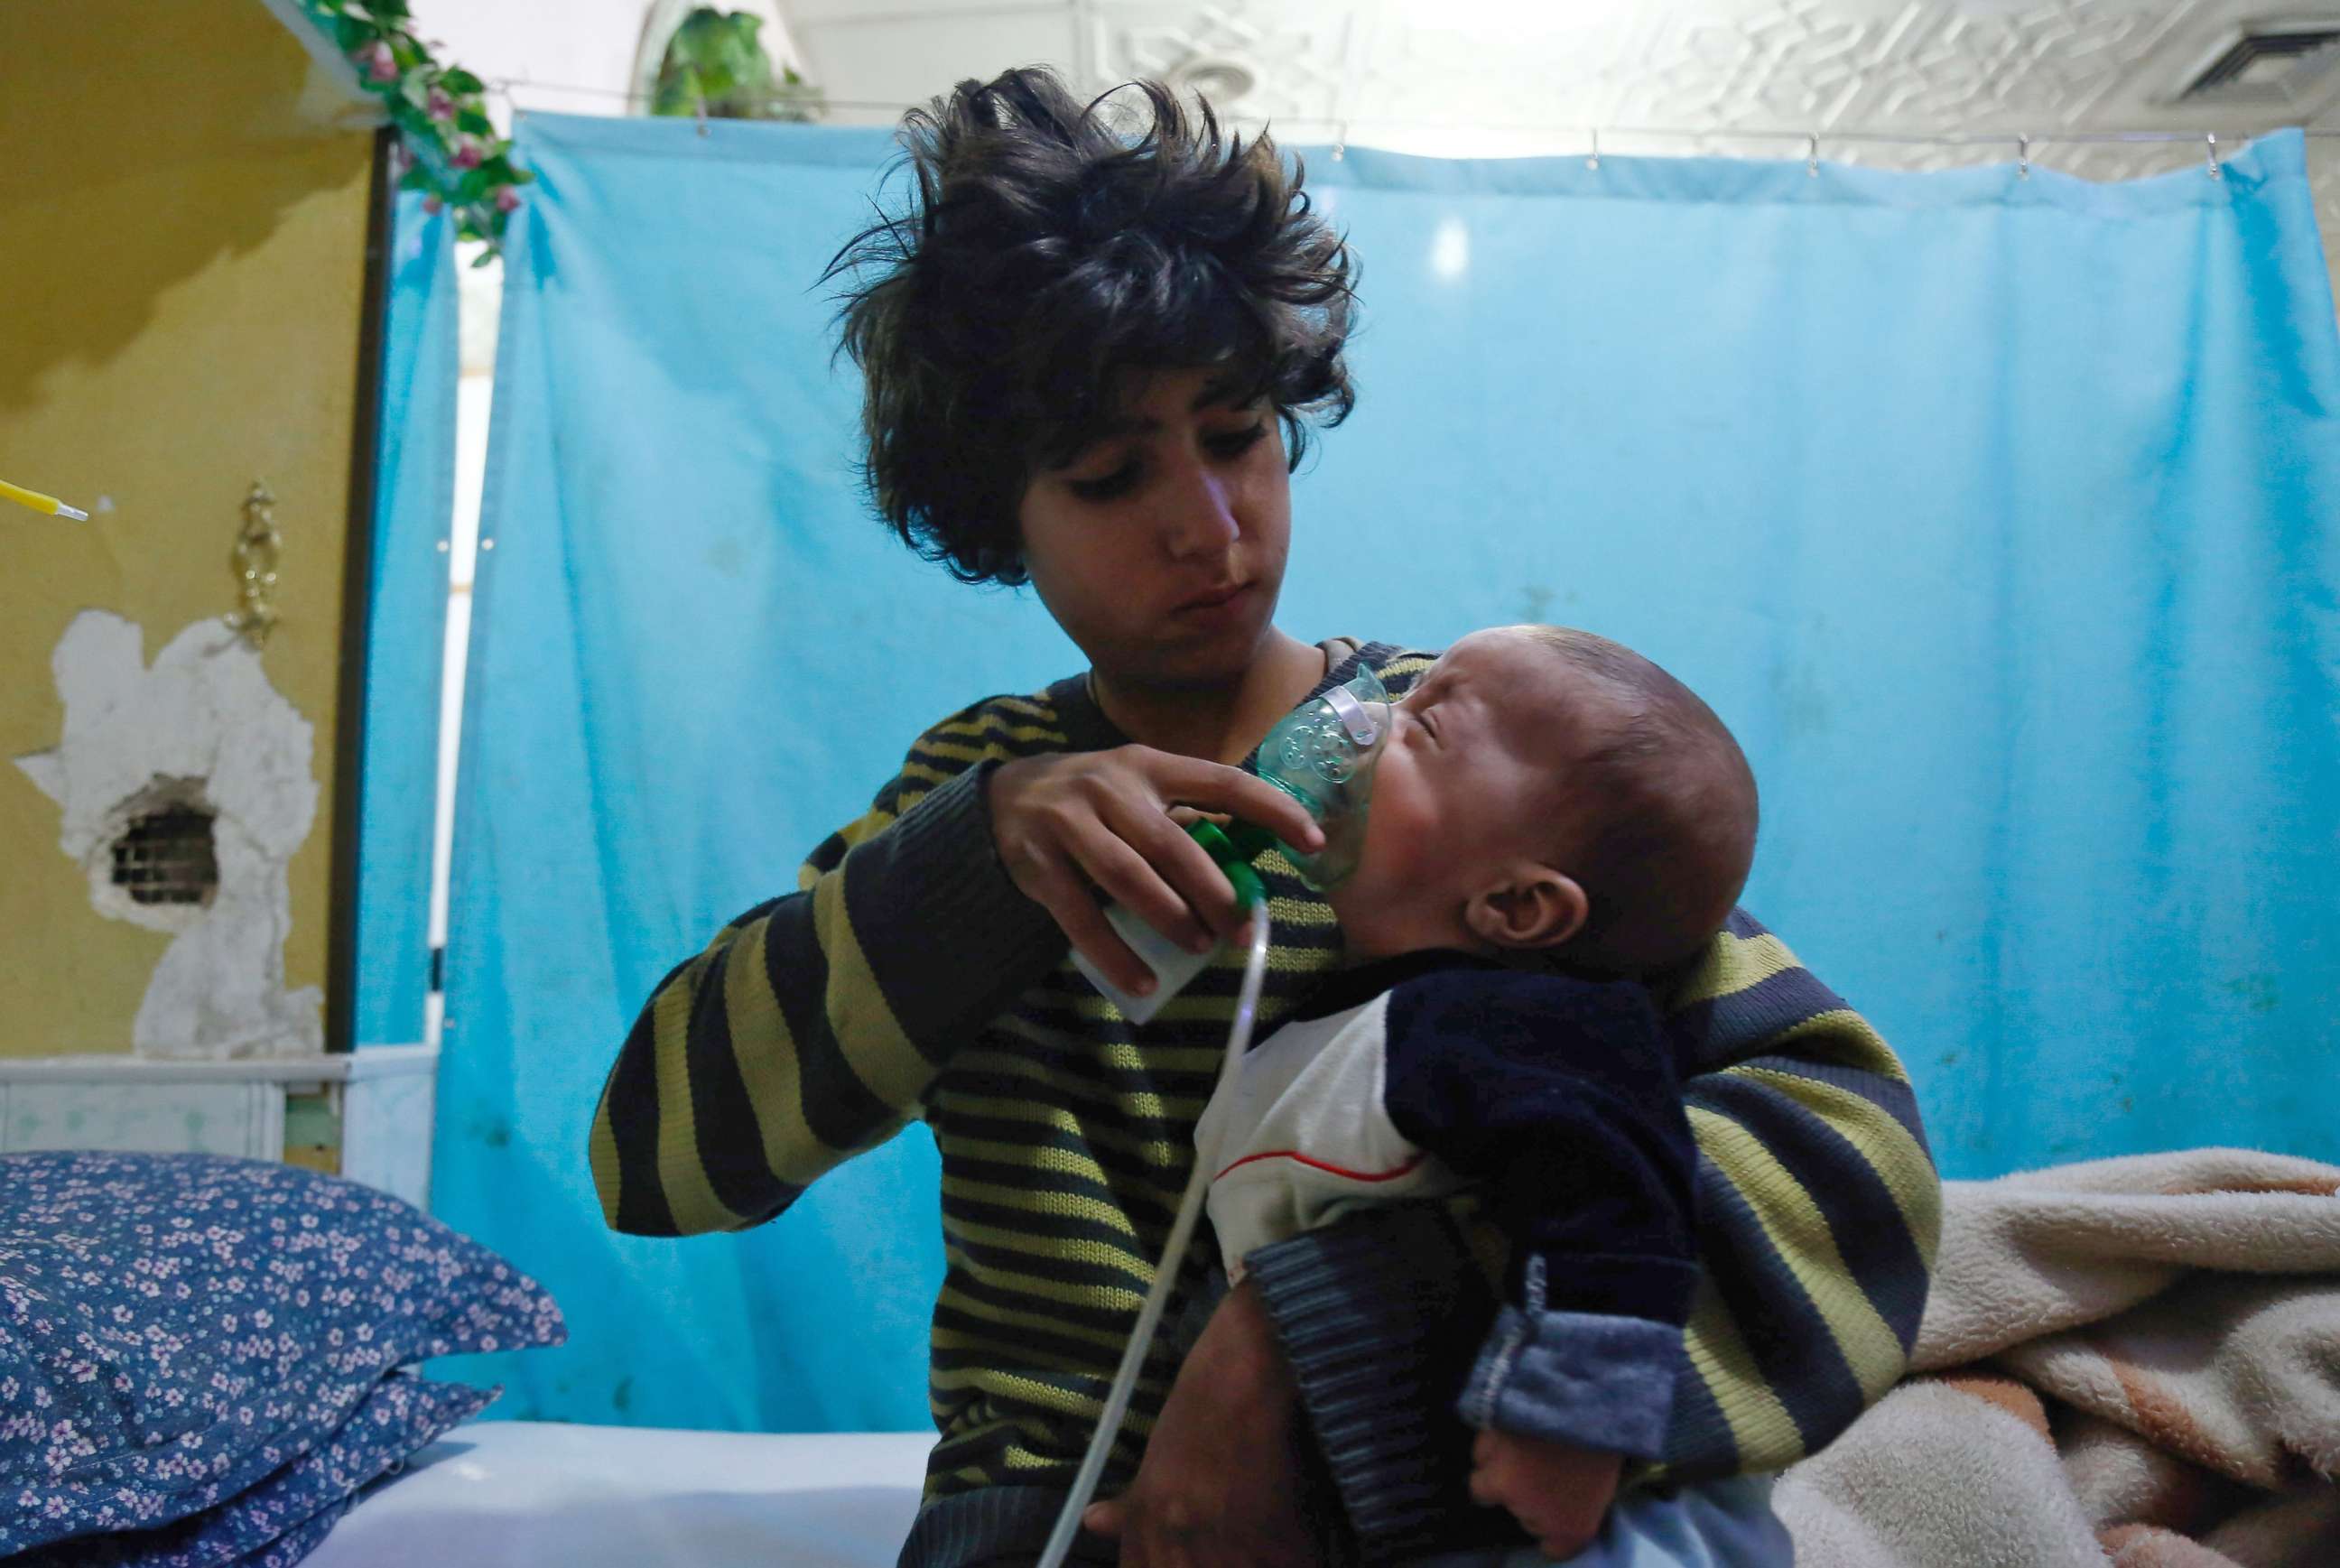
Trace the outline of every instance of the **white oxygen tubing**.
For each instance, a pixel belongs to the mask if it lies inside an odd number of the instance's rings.
[[[1138,1373],[1164,1311],[1201,1210],[1211,1173],[1197,1160],[1177,1210],[1169,1236],[1081,1466],[1036,1568],[1062,1568],[1098,1482],[1128,1404]],[[1239,1066],[1249,1047],[1269,949],[1269,918],[1264,898],[1252,911],[1252,941],[1219,1081],[1223,1086]]]

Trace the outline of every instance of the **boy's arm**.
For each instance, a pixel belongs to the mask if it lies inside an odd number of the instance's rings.
[[[1066,745],[1044,705],[994,698],[928,730],[867,814],[820,845],[799,871],[799,891],[750,909],[659,984],[623,1045],[592,1118],[590,1161],[608,1224],[630,1234],[679,1235],[747,1227],[777,1216],[818,1176],[906,1126],[950,1048],[1062,958],[1066,941],[1045,910],[1014,888],[995,851],[983,790],[998,762]]]
[[[1400,1134],[1480,1188],[1482,1206],[1510,1244],[1504,1303],[1461,1393],[1459,1414],[1472,1427],[1654,1460],[1660,1454],[1682,1361],[1682,1333],[1697,1275],[1691,1213],[1694,1151],[1669,1040],[1647,989],[1631,982],[1595,983],[1550,975],[1471,970],[1437,972],[1400,985],[1388,999],[1384,1107]]]
[[[1910,1082],[1885,1040],[1750,916],[1737,910],[1701,961],[1660,998],[1691,1069],[1683,1092],[1700,1155],[1698,1193],[1702,1273],[1686,1340],[1691,1365],[1657,1476],[1679,1480],[1777,1471],[1826,1444],[1903,1374],[1922,1315],[1939,1233],[1941,1193]]]
[[[1680,1378],[1660,1471],[1685,1479],[1779,1469],[1830,1439],[1899,1375],[1922,1309],[1939,1225],[1940,1193],[1907,1078],[1885,1042],[1752,920],[1737,914],[1700,963],[1658,998],[1687,1063],[1682,1090],[1699,1151],[1697,1233],[1700,1274],[1685,1341],[1690,1374]],[[1410,1541],[1448,1539],[1467,1463],[1468,1434],[1436,1418],[1476,1347],[1476,1263],[1462,1233],[1443,1210],[1418,1206],[1361,1213],[1255,1253],[1248,1260],[1355,1530],[1373,1553]]]

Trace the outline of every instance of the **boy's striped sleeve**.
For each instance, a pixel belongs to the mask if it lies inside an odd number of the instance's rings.
[[[1668,1026],[1694,1067],[1684,1097],[1700,1153],[1697,1197],[1704,1268],[1687,1336],[1692,1374],[1679,1394],[1664,1467],[1680,1479],[1778,1470],[1829,1441],[1903,1374],[1921,1316],[1940,1226],[1940,1188],[1908,1077],[1882,1038],[1756,921],[1740,912],[1669,998]]]
[[[799,890],[748,911],[659,983],[631,1029],[608,1077],[591,1125],[589,1156],[606,1219],[614,1229],[640,1235],[679,1235],[748,1227],[778,1215],[814,1179],[849,1156],[882,1143],[907,1123],[948,1051],[1062,958],[1065,940],[1043,908],[1015,889],[993,847],[983,789],[999,762],[1065,744],[1044,704],[993,698],[927,731],[867,814],[821,843],[799,871]]]

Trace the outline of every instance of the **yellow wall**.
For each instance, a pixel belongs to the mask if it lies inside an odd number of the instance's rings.
[[[235,607],[229,554],[250,481],[263,475],[279,500],[283,620],[264,655],[270,679],[316,728],[315,771],[323,788],[316,827],[293,861],[287,987],[325,983],[337,678],[372,137],[298,111],[314,67],[299,42],[255,0],[5,0],[0,12],[0,475],[89,508],[104,495],[115,510],[80,526],[1,506],[0,514],[0,1055],[126,1051],[134,1017],[169,938],[97,915],[83,871],[58,849],[59,809],[7,759],[55,746],[62,719],[47,661],[66,624],[84,608],[108,609],[144,625],[149,660],[187,623]]]

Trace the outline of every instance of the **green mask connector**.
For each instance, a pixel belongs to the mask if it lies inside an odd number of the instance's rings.
[[[1264,883],[1249,861],[1278,844],[1273,836],[1263,829],[1237,820],[1224,828],[1209,819],[1198,819],[1187,827],[1188,835],[1209,854],[1231,882],[1238,906],[1247,911],[1261,908],[1266,898]]]

